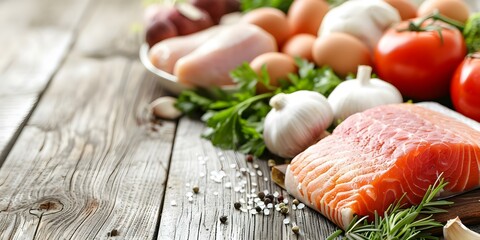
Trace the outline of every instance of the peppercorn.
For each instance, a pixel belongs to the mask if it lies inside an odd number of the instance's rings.
[[[239,202],[235,202],[234,204],[234,208],[238,210],[241,208],[241,203]]]
[[[199,187],[198,186],[194,186],[192,189],[192,190],[195,194],[199,193]]]
[[[269,193],[270,194],[268,194],[264,197],[269,198],[273,203],[274,197],[273,195]]]
[[[258,212],[261,212],[262,210],[263,209],[259,206],[256,206],[255,210]]]
[[[252,162],[253,160],[253,155],[249,154],[245,156],[247,157],[246,158],[247,162]]]
[[[297,205],[299,204],[299,200],[295,199],[293,199],[292,202],[292,204]]]
[[[298,234],[300,230],[299,226],[294,226],[293,225],[292,230],[295,234]]]
[[[279,195],[277,198],[279,202],[283,202],[284,198],[283,195]]]
[[[269,166],[270,168],[276,165],[276,164],[275,160],[271,159],[269,159],[267,163],[268,164],[268,168]]]
[[[271,198],[265,198],[264,201],[265,205],[267,205],[273,202],[269,199]]]
[[[287,215],[289,212],[289,208],[286,206],[282,206],[284,207],[280,207],[280,211],[283,215]]]
[[[228,217],[224,215],[219,218],[221,223],[224,224],[225,224],[228,218]]]
[[[266,195],[265,194],[264,192],[258,192],[257,195],[259,199],[263,201],[264,200]]]

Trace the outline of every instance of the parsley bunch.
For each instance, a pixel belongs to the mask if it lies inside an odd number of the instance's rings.
[[[276,88],[268,84],[270,79],[265,67],[258,75],[246,62],[230,73],[237,87],[236,91],[230,92],[218,88],[209,90],[201,89],[183,91],[179,96],[176,107],[188,115],[202,114],[201,119],[208,127],[202,136],[211,141],[213,145],[221,148],[234,150],[259,156],[265,153],[266,147],[263,138],[263,123],[267,114],[271,109],[268,103],[270,98],[279,92],[288,93],[300,90],[310,90],[319,92],[327,97],[341,81],[329,67],[316,68],[314,64],[297,57],[296,62],[298,69],[297,74],[290,74],[288,80],[280,81],[280,87]],[[272,92],[256,95],[256,85],[261,82]]]

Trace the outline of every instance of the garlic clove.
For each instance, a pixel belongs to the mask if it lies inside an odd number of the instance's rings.
[[[157,117],[165,119],[173,120],[179,118],[182,114],[182,112],[178,110],[175,106],[177,99],[173,97],[168,96],[164,96],[157,99],[153,101],[150,105],[150,109],[153,114]]]
[[[444,239],[447,240],[480,240],[480,234],[473,231],[468,228],[464,225],[463,224],[459,218],[459,217],[454,218],[456,219],[451,219],[447,221],[446,225],[444,226],[443,231]]]

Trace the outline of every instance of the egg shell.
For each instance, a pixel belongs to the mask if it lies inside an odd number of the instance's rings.
[[[286,41],[281,50],[281,52],[293,57],[300,57],[306,59],[310,61],[313,61],[313,57],[312,52],[313,45],[316,39],[316,36],[309,34],[298,34],[291,37]]]
[[[396,9],[399,13],[402,20],[406,20],[414,18],[418,17],[417,16],[417,8],[411,0],[383,0],[386,2]]]
[[[253,10],[247,13],[242,17],[241,21],[244,22],[253,24],[258,26],[264,30],[272,35],[276,40],[278,46],[280,46],[289,38],[290,34],[290,28],[287,20],[287,16],[281,11],[275,8],[266,7],[262,7]]]
[[[328,11],[329,10],[329,6],[327,2],[323,0],[297,0],[292,3],[289,9],[287,16],[290,26],[292,34],[306,33],[316,35],[323,19],[323,18]]]
[[[437,9],[441,14],[445,16],[463,23],[465,23],[469,17],[470,13],[468,6],[463,0],[425,0],[419,7],[417,13],[419,17],[426,16],[432,14]]]
[[[286,54],[278,52],[268,52],[270,53],[265,53],[258,56],[250,62],[250,66],[257,74],[261,74],[263,66],[265,66],[270,79],[270,85],[275,86],[279,86],[279,81],[282,79],[287,80],[290,73],[296,73],[297,69],[294,59],[290,56]],[[263,84],[259,83],[257,86],[257,92],[260,93],[268,92],[269,91]]]
[[[367,46],[357,38],[347,34],[339,32],[335,32],[328,35],[320,37],[315,40],[312,52],[315,63],[319,66],[323,66],[325,65],[330,66],[333,70],[335,72],[342,77],[344,77],[351,73],[355,73],[359,65],[372,65],[372,60],[370,52]]]

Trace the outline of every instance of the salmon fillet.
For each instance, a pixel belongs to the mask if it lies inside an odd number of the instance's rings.
[[[418,204],[422,199],[429,185],[432,185],[441,173],[448,184],[441,195],[447,197],[480,187],[480,133],[464,123],[441,113],[413,104],[397,104],[377,107],[351,116],[336,128],[331,135],[323,139],[295,157],[287,169],[285,184],[288,192],[322,214],[342,228],[346,228],[354,215],[373,216],[375,211],[382,213],[405,193],[404,204]]]

